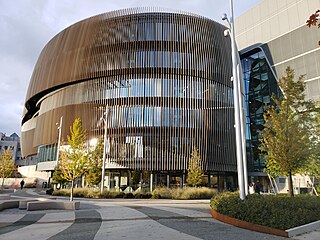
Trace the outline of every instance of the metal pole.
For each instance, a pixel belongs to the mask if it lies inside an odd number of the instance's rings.
[[[232,53],[233,77],[234,97],[235,119],[236,142],[237,165],[238,171],[238,179],[240,199],[243,200],[245,199],[244,173],[243,163],[242,156],[243,158],[242,148],[241,127],[240,108],[239,93],[240,91],[239,86],[240,86],[237,72],[237,68],[238,62],[236,45],[235,41],[235,37],[233,11],[233,0],[230,0],[230,15],[231,13],[230,22],[230,33]]]
[[[242,154],[243,168],[244,186],[245,192],[245,196],[249,195],[248,194],[248,186],[249,188],[248,180],[247,165],[246,146],[246,140],[245,131],[246,127],[245,122],[245,117],[244,119],[245,113],[244,100],[241,94],[241,82],[242,80],[240,70],[241,72],[241,68],[239,62],[237,65],[238,86],[238,88],[239,92],[238,92],[240,107],[240,126],[241,130],[242,150]]]
[[[55,124],[58,126],[59,133],[58,134],[58,142],[57,146],[56,161],[56,166],[58,165],[59,155],[60,144],[61,138],[62,126],[62,122],[63,116],[60,117],[60,122]]]
[[[107,132],[107,106],[104,114],[104,117],[100,118],[104,121],[104,139],[103,156],[102,171],[101,184],[101,193],[103,193],[104,187],[105,171],[106,154],[106,148]]]

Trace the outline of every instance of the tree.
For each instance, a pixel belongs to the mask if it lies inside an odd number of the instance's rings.
[[[310,15],[309,18],[306,23],[308,24],[306,25],[310,28],[312,26],[318,26],[319,29],[320,27],[320,23],[318,23],[320,11],[320,9],[319,9],[315,11],[315,13]],[[318,43],[320,47],[320,40]]]
[[[90,156],[88,160],[89,162],[89,164],[87,170],[85,174],[85,178],[89,186],[91,187],[100,183],[101,183],[102,173],[102,166],[103,150],[104,144],[103,146],[103,141],[99,141],[95,148],[91,153],[90,151]]]
[[[191,156],[188,163],[188,170],[187,168],[188,173],[187,178],[187,182],[189,185],[196,186],[200,185],[202,183],[202,179],[204,175],[204,173],[201,167],[202,162],[201,157],[199,151],[197,147],[194,147],[192,151]]]
[[[313,125],[313,148],[314,150],[310,158],[309,163],[306,167],[306,173],[309,175],[320,179],[320,102],[317,107],[317,112],[315,112],[315,121]]]
[[[52,182],[50,182],[54,184],[67,185],[68,181],[63,178],[62,177],[62,173],[59,167],[60,166],[56,166],[53,173],[52,178]]]
[[[9,148],[5,150],[4,148],[0,154],[0,176],[2,179],[1,189],[3,189],[4,181],[4,179],[10,177],[15,170],[14,161],[12,154],[12,149],[10,146]]]
[[[293,197],[293,190],[292,175],[298,173],[302,173],[313,151],[312,140],[312,124],[314,120],[312,114],[315,110],[315,105],[310,101],[306,101],[304,92],[305,88],[305,84],[303,81],[303,76],[299,77],[298,81],[294,82],[294,70],[287,66],[286,75],[279,80],[279,85],[283,95],[277,100],[274,94],[272,97],[274,104],[266,107],[264,115],[265,125],[262,131],[261,145],[259,148],[265,155],[266,170],[271,176],[276,177],[280,175],[284,175],[288,177],[289,181],[289,193]]]
[[[78,178],[84,174],[88,166],[88,152],[85,147],[86,131],[83,129],[81,119],[78,117],[70,127],[70,135],[67,136],[69,146],[71,146],[66,150],[61,152],[58,166],[61,173],[61,177],[67,181],[71,182],[71,186],[70,201],[73,201],[73,193],[74,183]]]

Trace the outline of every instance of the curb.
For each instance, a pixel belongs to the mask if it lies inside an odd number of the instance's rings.
[[[222,222],[238,227],[258,232],[270,234],[290,238],[288,237],[293,237],[299,235],[310,232],[320,229],[320,220],[318,221],[307,224],[286,230],[277,229],[257,224],[250,223],[245,221],[234,218],[224,215],[220,213],[215,210],[211,209],[211,213],[212,217]]]
[[[291,237],[303,234],[305,233],[314,231],[320,229],[320,220],[315,222],[314,222],[300,226],[286,230],[288,233],[288,237]]]
[[[221,214],[218,212],[212,209],[211,208],[211,213],[212,217],[220,221],[231,225],[250,230],[258,232],[270,234],[285,237],[289,237],[288,232],[287,232],[284,230],[277,229],[260,225],[251,223],[241,220],[237,219]]]

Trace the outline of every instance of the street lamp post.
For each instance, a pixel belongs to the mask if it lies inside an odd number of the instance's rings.
[[[104,122],[104,135],[103,152],[103,158],[102,169],[101,186],[101,193],[103,193],[104,187],[105,171],[106,154],[106,149],[107,133],[107,106],[106,109],[104,113],[104,117],[103,115],[100,119],[101,120]]]
[[[59,130],[58,137],[57,149],[56,158],[56,166],[58,165],[59,155],[60,144],[61,138],[62,126],[62,122],[63,116],[60,117],[60,122],[55,124],[57,125],[57,128]]]
[[[229,21],[226,14],[222,15],[222,20],[227,20],[229,24],[229,28],[225,32],[225,36],[229,35],[231,40],[232,60],[233,71],[232,69],[233,76],[232,78],[233,84],[234,98],[235,120],[236,144],[237,167],[238,171],[238,180],[240,196],[240,200],[244,200],[247,193],[246,188],[247,190],[247,183],[246,185],[247,180],[246,167],[246,159],[244,133],[244,129],[241,99],[240,74],[240,66],[238,60],[238,54],[236,46],[234,25],[233,4],[233,0],[230,0],[230,12],[231,16]]]

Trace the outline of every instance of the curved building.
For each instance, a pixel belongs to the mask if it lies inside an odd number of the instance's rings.
[[[203,169],[208,173],[235,173],[236,169],[232,83],[230,79],[232,71],[230,39],[223,36],[225,27],[207,18],[183,12],[168,12],[157,9],[129,9],[106,13],[83,20],[65,29],[50,40],[41,53],[34,70],[27,93],[22,125],[22,151],[24,156],[38,155],[38,169],[45,170],[50,162],[54,164],[58,137],[57,123],[63,115],[62,143],[69,131],[69,127],[76,117],[80,117],[88,133],[88,139],[96,137],[101,138],[104,133],[104,127],[98,120],[107,112],[107,156],[109,167],[157,171],[184,172],[188,167],[188,161],[193,145],[199,148],[203,162]]]

